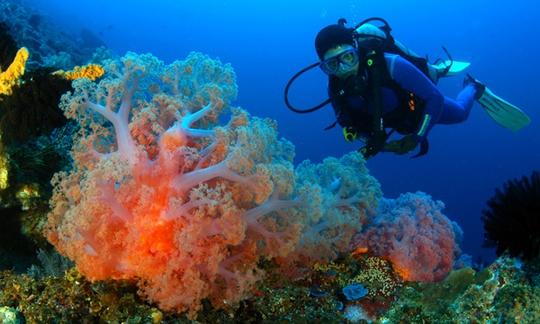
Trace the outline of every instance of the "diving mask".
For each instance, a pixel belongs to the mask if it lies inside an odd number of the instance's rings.
[[[351,48],[341,53],[324,60],[320,63],[320,67],[324,73],[331,75],[337,74],[339,71],[342,64],[345,69],[353,68],[359,61],[359,56],[355,48]]]

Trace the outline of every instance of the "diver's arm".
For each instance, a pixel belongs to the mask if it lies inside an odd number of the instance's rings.
[[[398,83],[402,88],[413,93],[425,102],[424,115],[421,123],[415,135],[419,142],[423,141],[427,136],[430,131],[440,118],[444,105],[444,97],[432,81],[422,72],[412,64],[399,56],[386,54],[385,56],[389,72],[394,81]]]

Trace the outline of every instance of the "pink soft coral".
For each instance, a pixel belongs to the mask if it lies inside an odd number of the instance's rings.
[[[85,80],[74,81],[75,92],[63,97],[62,106],[68,116],[77,120],[82,128],[73,149],[74,169],[57,174],[53,181],[55,188],[46,235],[59,251],[74,260],[79,270],[90,280],[115,279],[137,279],[143,294],[165,310],[186,311],[193,317],[200,308],[202,298],[209,298],[216,307],[223,307],[245,297],[262,272],[255,266],[262,256],[271,258],[288,254],[297,240],[298,228],[279,211],[293,207],[296,203],[288,198],[293,189],[292,144],[277,139],[275,126],[271,121],[252,118],[241,109],[231,109],[231,121],[224,127],[215,126],[219,116],[236,94],[235,78],[231,68],[200,54],[192,54],[184,61],[166,66],[152,56],[129,53],[120,61],[111,61],[104,65],[108,74],[98,84]]]
[[[435,281],[442,280],[452,268],[455,255],[459,253],[459,247],[456,242],[456,230],[460,229],[458,225],[450,221],[441,211],[445,207],[441,201],[434,201],[429,195],[419,192],[414,194],[410,193],[401,195],[398,199],[381,199],[378,214],[363,232],[356,237],[353,244],[358,247],[367,247],[369,252],[390,259],[398,273],[407,281]]]

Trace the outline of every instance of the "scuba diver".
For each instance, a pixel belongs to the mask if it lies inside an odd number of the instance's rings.
[[[412,157],[422,156],[429,151],[428,135],[435,124],[450,124],[461,123],[467,119],[475,101],[479,102],[493,119],[502,126],[516,131],[527,125],[530,121],[529,117],[520,109],[497,96],[482,83],[468,74],[464,81],[464,87],[455,100],[444,96],[435,85],[440,78],[455,75],[468,67],[470,63],[454,61],[447,50],[443,47],[449,60],[439,60],[430,65],[426,58],[420,57],[392,37],[390,27],[384,19],[378,18],[367,19],[353,28],[346,27],[346,21],[342,18],[337,23],[325,27],[316,35],[315,48],[320,61],[308,66],[293,76],[285,88],[285,103],[293,112],[306,113],[316,111],[331,102],[337,121],[325,129],[330,129],[338,123],[342,128],[345,141],[361,140],[366,144],[359,150],[367,159],[381,152],[392,152],[398,154],[405,154],[414,150],[420,145],[420,151]],[[317,106],[307,109],[298,109],[289,102],[288,95],[290,86],[301,74],[318,66],[328,77],[328,99]],[[401,139],[389,140],[394,132],[401,134]],[[369,22],[378,21],[383,23],[383,27],[377,27]]]

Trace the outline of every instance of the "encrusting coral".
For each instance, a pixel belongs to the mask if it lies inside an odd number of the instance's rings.
[[[399,298],[393,304],[391,308],[383,317],[379,318],[379,323],[526,323],[538,323],[540,319],[540,292],[538,263],[534,264],[535,269],[528,268],[514,258],[501,257],[487,268],[477,272],[470,268],[465,268],[452,271],[445,280],[435,283],[412,283],[405,286],[398,294]]]

